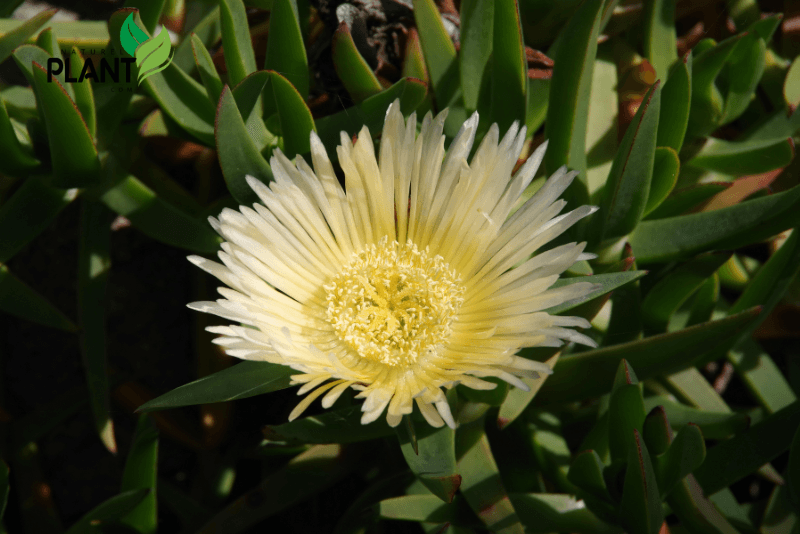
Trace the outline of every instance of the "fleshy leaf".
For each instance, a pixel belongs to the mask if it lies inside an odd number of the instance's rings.
[[[301,30],[298,9],[295,0],[273,0],[270,15],[270,29],[264,68],[281,73],[295,88],[304,101],[308,96],[309,88],[309,69],[305,46]]]
[[[800,402],[797,401],[773,414],[744,432],[728,440],[718,444],[709,450],[705,462],[694,474],[705,494],[710,495],[726,487],[753,472],[763,465],[771,461],[790,447],[795,431],[800,425]]]
[[[502,483],[496,463],[493,457],[489,442],[480,425],[471,425],[468,436],[465,428],[460,431],[458,448],[463,450],[458,463],[458,472],[462,475],[461,493],[486,527],[495,532],[523,532],[519,519]]]
[[[281,130],[284,141],[284,152],[289,159],[298,154],[307,154],[310,150],[310,132],[317,129],[310,111],[297,89],[280,73],[270,71],[270,85],[281,126]]]
[[[130,220],[133,225],[147,235],[167,244],[202,253],[214,253],[219,249],[220,238],[210,229],[205,221],[201,221],[168,203],[133,175],[126,175],[102,195],[102,201],[112,210]]]
[[[144,414],[139,417],[132,445],[127,457],[122,477],[122,486],[121,491],[132,491],[144,489],[148,492],[145,498],[132,510],[123,517],[120,522],[133,528],[141,534],[154,534],[157,528],[156,487],[157,477],[158,431],[153,420],[149,415]]]
[[[660,496],[655,473],[650,456],[638,430],[632,430],[627,437],[629,443],[627,458],[627,469],[625,474],[622,497],[620,503],[620,521],[625,526],[627,531],[633,534],[657,534],[663,521]]]
[[[78,196],[78,189],[62,190],[50,186],[44,179],[36,177],[25,180],[12,196],[0,206],[0,264],[8,261],[21,249],[52,223],[58,214],[71,202]]]
[[[657,282],[648,292],[641,305],[641,312],[646,329],[650,331],[665,331],[670,318],[687,299],[723,264],[731,257],[731,253],[722,253],[699,256],[679,267]]]
[[[31,37],[55,15],[58,10],[53,8],[43,11],[21,23],[14,29],[4,34],[0,39],[0,63],[4,62],[12,53],[18,47],[27,41]]]
[[[401,450],[410,469],[429,490],[445,502],[452,502],[453,498],[461,483],[461,476],[456,473],[455,438],[455,431],[446,425],[435,430],[428,435],[417,440],[416,451],[409,439],[401,435],[400,442]]]
[[[551,173],[563,164],[580,172],[579,177],[566,192],[564,197],[572,206],[586,204],[588,200],[585,171],[587,167],[585,141],[594,61],[597,53],[597,41],[602,21],[604,0],[588,0],[580,5],[566,26],[561,30],[562,34],[555,54],[550,54],[554,62],[546,124],[546,135],[550,143],[545,159],[546,170]]]
[[[290,387],[290,376],[298,372],[286,366],[261,362],[244,361],[231,367],[177,388],[139,407],[137,411],[142,412],[192,405],[222,402],[249,397],[283,389]]]
[[[657,81],[645,97],[622,140],[604,188],[600,209],[592,220],[599,236],[598,241],[625,236],[635,228],[644,214],[649,194],[656,148],[656,134],[658,125],[660,105],[660,87]]]
[[[496,122],[502,131],[507,130],[515,120],[521,122],[526,118],[527,65],[519,13],[519,6],[517,1],[499,1],[494,4],[494,25],[491,70],[491,122]]]
[[[85,373],[97,434],[110,452],[117,453],[113,422],[110,415],[109,384],[106,349],[106,309],[105,300],[108,276],[110,268],[110,243],[111,223],[109,211],[100,203],[83,200],[81,208],[81,225],[78,268],[78,311],[81,328],[80,339]]]
[[[258,201],[258,197],[246,181],[246,176],[250,175],[267,184],[272,178],[271,168],[260,152],[253,140],[237,107],[236,101],[227,86],[223,89],[217,112],[215,134],[220,164],[228,189],[237,201],[243,205],[250,205]]]
[[[109,523],[115,522],[139,505],[149,495],[149,490],[145,489],[136,489],[134,490],[126,491],[110,498],[94,508],[73,525],[65,534],[81,534],[95,530],[100,526]]]
[[[78,109],[61,84],[56,81],[48,83],[46,70],[37,63],[34,63],[33,73],[35,89],[40,98],[39,103],[45,121],[50,148],[53,171],[53,185],[63,188],[78,187],[85,187],[96,184],[100,179],[100,164],[96,147],[91,134]]]
[[[30,146],[22,144],[15,133],[15,128],[9,115],[4,99],[0,95],[0,172],[13,176],[23,176],[39,167],[40,163],[34,156]]]
[[[344,131],[351,135],[356,133],[366,124],[373,136],[378,134],[381,130],[386,111],[391,103],[396,99],[400,99],[402,113],[406,116],[417,109],[424,100],[427,93],[427,86],[422,82],[413,78],[403,78],[392,86],[378,94],[367,99],[358,105],[315,121],[318,134],[324,145],[331,151],[339,141],[340,132]]]
[[[229,83],[235,85],[239,83],[248,75],[256,70],[255,54],[253,50],[245,6],[243,0],[220,0],[220,13],[222,32],[222,39],[225,61],[228,69]]]
[[[335,69],[346,90],[350,95],[354,103],[359,103],[369,97],[381,92],[382,86],[370,67],[357,49],[349,28],[346,23],[341,23],[339,27],[334,34],[332,48],[332,57]]]
[[[493,44],[494,14],[495,4],[494,0],[462,0],[460,13],[461,27],[461,44],[459,56],[462,93],[466,110],[472,112],[479,109],[481,93],[485,92],[484,81],[485,76],[491,71],[491,60]]]
[[[218,103],[222,91],[223,85],[217,72],[212,59],[207,49],[199,37],[193,33],[190,39],[194,58],[202,81],[208,95],[209,100],[214,104]]]
[[[458,65],[455,48],[441,21],[440,14],[433,0],[413,0],[414,16],[420,40],[438,107],[442,109],[448,106],[453,98],[458,86]]]
[[[794,143],[791,138],[775,140],[749,141],[728,141],[712,138],[705,145],[699,153],[689,161],[689,165],[702,169],[717,172],[734,176],[738,176],[763,173],[787,166],[794,157]]]
[[[669,76],[662,89],[660,114],[658,126],[657,145],[669,147],[678,152],[682,147],[688,124],[692,91],[692,53],[690,50],[681,60],[675,63],[669,71]]]
[[[797,211],[800,204],[800,186],[787,191],[747,201],[725,208],[713,211],[641,222],[631,236],[630,241],[638,262],[642,264],[673,261],[692,256],[705,251],[733,249],[771,237],[797,224]]]
[[[654,336],[644,339],[597,349],[560,358],[554,372],[544,384],[537,398],[543,404],[559,403],[590,398],[607,392],[608,384],[612,382],[621,358],[625,358],[635,370],[639,379],[644,380],[665,373],[673,372],[688,366],[701,355],[719,345],[720,341],[730,338],[745,327],[758,316],[760,310],[756,308],[733,316],[688,328],[675,332]]]
[[[668,494],[680,481],[698,468],[706,458],[706,449],[703,434],[697,425],[690,423],[681,430],[675,438],[659,463],[659,486],[662,495]]]
[[[50,302],[11,273],[5,265],[0,264],[0,312],[17,316],[26,320],[54,328],[70,332],[78,331],[76,325],[70,320]]]
[[[670,0],[654,0],[644,3],[644,49],[645,55],[656,72],[656,77],[663,81],[667,79],[668,68],[677,60],[677,51],[675,23],[675,3]]]
[[[644,214],[646,216],[652,212],[667,199],[677,182],[680,168],[680,161],[677,152],[673,149],[669,147],[656,147],[653,166],[653,173]]]

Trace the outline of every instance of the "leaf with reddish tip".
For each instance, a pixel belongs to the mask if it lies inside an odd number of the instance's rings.
[[[440,14],[433,0],[413,0],[414,16],[429,74],[432,86],[435,93],[437,105],[441,109],[449,105],[458,87],[458,65],[455,48],[443,25]]]
[[[57,8],[52,8],[43,11],[31,18],[22,22],[15,28],[0,37],[0,63],[4,62],[12,53],[14,50],[27,41],[45,24],[55,15],[58,10]]]
[[[409,433],[403,425],[396,428],[403,455],[410,469],[424,485],[429,490],[445,502],[450,503],[461,484],[461,475],[456,473],[455,430],[446,425],[425,434],[416,436],[411,425]],[[408,416],[403,416],[408,424],[413,425]],[[429,426],[426,422],[422,424]]]
[[[660,455],[667,451],[673,438],[672,431],[663,406],[659,405],[652,409],[645,418],[643,426],[643,437],[650,452],[655,455]]]
[[[626,437],[629,443],[627,457],[627,466],[620,505],[620,520],[630,534],[658,534],[663,520],[663,515],[660,496],[655,473],[647,448],[641,438],[638,430],[634,430]]]
[[[37,63],[33,63],[33,75],[35,91],[39,97],[39,103],[45,122],[50,147],[54,186],[63,188],[86,187],[98,183],[100,179],[100,164],[96,147],[91,134],[78,109],[63,87],[55,80],[48,83],[46,69]]]
[[[658,125],[661,95],[658,81],[647,94],[627,130],[621,142],[604,187],[599,211],[592,219],[595,239],[598,243],[605,240],[624,236],[634,230],[644,214],[649,195],[656,148],[656,134]]]
[[[634,371],[627,360],[622,359],[617,370],[612,388],[612,393],[622,386],[629,385],[634,385],[639,383],[638,379]]]
[[[349,28],[346,23],[342,22],[334,34],[332,45],[332,57],[335,69],[340,79],[356,105],[369,97],[381,92],[382,86],[370,67],[357,49]]]
[[[624,461],[629,456],[627,448],[630,442],[630,435],[633,430],[641,433],[646,414],[642,397],[639,387],[636,383],[627,384],[615,382],[615,388],[611,394],[609,405],[609,443],[612,461],[617,460]],[[623,359],[618,370],[618,377],[620,372],[624,373],[627,367],[627,362]]]
[[[675,3],[671,0],[652,0],[644,3],[644,48],[645,56],[656,71],[656,77],[663,81],[667,79],[668,68],[677,60],[677,51],[675,23]]]
[[[420,43],[419,35],[415,28],[411,28],[408,33],[404,58],[402,73],[403,77],[415,78],[427,84],[429,83],[429,79]]]
[[[96,140],[97,126],[97,122],[96,109],[94,95],[94,82],[88,78],[81,82],[72,84],[73,93],[75,104],[86,124],[92,138]],[[85,60],[77,47],[73,47],[69,59],[73,73],[80,72]]]

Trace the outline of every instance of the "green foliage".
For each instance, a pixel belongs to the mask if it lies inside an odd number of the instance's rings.
[[[4,396],[0,418],[9,428],[0,475],[0,533],[22,516],[25,532],[155,532],[163,523],[162,504],[174,511],[184,532],[244,532],[251,528],[313,531],[311,514],[279,523],[302,506],[336,497],[343,479],[347,510],[334,532],[370,532],[380,520],[415,522],[430,533],[449,523],[452,532],[549,532],[658,534],[665,520],[677,532],[778,534],[800,525],[800,413],[795,324],[784,325],[783,313],[796,313],[800,256],[800,193],[794,147],[800,136],[800,62],[788,29],[755,0],[726,2],[717,26],[703,26],[704,40],[679,32],[705,20],[700,9],[667,0],[645,0],[639,7],[613,0],[460,0],[458,13],[433,0],[379,3],[387,25],[325,11],[309,0],[152,0],[118,10],[106,21],[51,22],[52,9],[25,21],[0,19],[0,62],[17,65],[28,87],[0,85],[0,312],[5,320],[35,323],[45,337],[57,334],[79,346],[85,380],[63,397],[22,414]],[[569,210],[592,203],[599,211],[569,230],[559,242],[587,241],[586,253],[552,288],[594,283],[588,295],[542,311],[590,320],[587,335],[598,347],[529,347],[519,357],[540,361],[553,371],[520,379],[528,390],[485,376],[495,389],[479,391],[455,383],[446,397],[457,427],[432,428],[416,409],[392,429],[383,418],[363,426],[361,400],[345,395],[330,410],[285,422],[284,402],[234,401],[289,389],[297,369],[264,361],[247,361],[224,368],[201,337],[182,346],[194,380],[176,389],[173,375],[142,387],[137,369],[114,366],[108,294],[116,287],[114,250],[128,246],[111,229],[130,225],[145,243],[213,255],[222,241],[204,220],[226,208],[259,202],[247,176],[268,186],[285,175],[285,161],[311,160],[313,131],[332,157],[332,176],[341,170],[333,147],[367,127],[377,140],[388,108],[397,99],[405,117],[449,110],[442,127],[448,145],[471,113],[478,112],[477,145],[494,122],[502,134],[515,123],[529,127],[521,159],[526,159],[545,138],[550,143],[543,162],[549,175],[564,165],[579,175],[563,195]],[[36,446],[88,403],[92,431],[110,454],[117,453],[117,428],[125,428],[120,490],[61,529],[56,507],[43,498]],[[71,209],[79,210],[74,227],[75,279],[56,292],[45,281],[63,266],[31,264],[55,232],[67,233]],[[159,431],[173,438],[169,446],[198,451],[198,467],[187,485],[159,476]],[[114,48],[131,62],[117,80],[100,77],[100,56],[90,48]],[[739,487],[758,479],[764,492],[748,498]],[[205,283],[192,278],[191,293],[207,300]],[[237,427],[230,406],[247,406]],[[190,261],[211,272],[207,259],[193,255]],[[142,413],[129,443],[133,409]],[[63,292],[75,295],[75,306],[63,306]],[[96,75],[78,79],[91,60]],[[709,362],[725,370],[709,379]],[[529,197],[544,181],[536,178],[525,195]]]

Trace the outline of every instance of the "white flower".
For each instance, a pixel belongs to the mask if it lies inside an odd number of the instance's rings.
[[[222,335],[215,340],[232,357],[287,365],[299,372],[292,379],[306,396],[288,417],[291,421],[323,393],[322,406],[329,408],[347,387],[355,388],[364,399],[362,423],[373,422],[387,409],[387,422],[394,427],[417,405],[431,426],[456,426],[442,389],[458,384],[477,389],[493,389],[495,385],[480,378],[497,377],[523,389],[527,386],[518,378],[551,372],[547,365],[515,355],[523,347],[562,345],[567,340],[594,346],[593,340],[568,327],[590,327],[584,318],[552,316],[542,310],[585,295],[595,287],[586,281],[549,290],[561,273],[578,260],[595,257],[582,252],[586,243],[569,243],[533,256],[537,250],[595,209],[586,205],[559,216],[566,202],[558,198],[577,174],[561,168],[510,218],[509,213],[532,180],[547,147],[541,145],[512,178],[511,173],[525,140],[526,131],[515,123],[499,143],[498,125],[493,125],[468,164],[478,120],[477,113],[466,121],[446,153],[442,133],[446,112],[424,119],[418,136],[415,113],[405,122],[396,101],[387,112],[377,160],[368,128],[363,128],[355,145],[343,132],[337,152],[346,179],[342,190],[325,149],[314,132],[311,136],[313,170],[300,156],[295,165],[279,152],[270,160],[275,180],[268,186],[248,176],[248,182],[264,204],[224,211],[210,223],[226,239],[219,254],[222,265],[194,255],[188,259],[226,284],[218,301],[193,303],[188,306],[239,323],[207,330]]]

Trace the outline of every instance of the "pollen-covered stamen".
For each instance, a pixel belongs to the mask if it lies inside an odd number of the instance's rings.
[[[457,275],[440,256],[430,257],[426,251],[420,251],[415,244],[408,242],[402,245],[384,237],[378,245],[369,245],[354,257],[325,288],[327,295],[327,316],[339,337],[361,357],[390,366],[404,365],[416,362],[420,356],[436,350],[451,334],[451,324],[462,303],[465,289]]]

